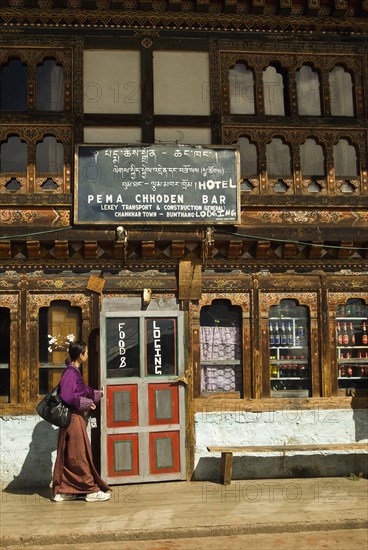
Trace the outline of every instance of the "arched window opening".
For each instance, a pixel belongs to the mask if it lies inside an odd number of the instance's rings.
[[[1,67],[0,88],[0,111],[17,111],[23,112],[28,110],[28,67],[18,59],[11,59],[9,62]]]
[[[325,164],[325,160],[324,153],[322,146],[316,143],[314,139],[309,138],[301,145],[300,149],[301,171],[303,176],[311,177],[312,176],[326,176]]]
[[[358,176],[358,162],[356,150],[354,146],[349,144],[349,142],[345,139],[340,139],[337,144],[334,144],[333,148],[333,152],[335,171],[336,178],[353,179]]]
[[[57,383],[63,371],[70,341],[81,339],[81,335],[82,319],[80,307],[72,307],[68,301],[58,300],[54,300],[49,307],[40,308],[39,315],[39,364],[40,368],[39,377],[39,393],[42,394],[48,393]]]
[[[255,114],[254,87],[254,81],[253,72],[247,68],[245,64],[241,63],[236,63],[234,67],[229,70],[230,107],[231,113],[249,115]]]
[[[250,192],[254,190],[255,187],[254,182],[250,181],[253,179],[258,178],[258,157],[257,148],[255,144],[251,143],[249,139],[245,137],[240,137],[237,143],[239,148],[240,156],[241,186],[241,190]]]
[[[63,174],[64,162],[64,149],[62,143],[58,142],[54,136],[46,136],[43,141],[37,144],[36,149],[36,171],[38,175],[46,174],[61,175]]]
[[[232,306],[229,300],[213,300],[212,305],[202,307],[200,317],[200,347],[201,369],[201,391],[214,393],[223,392],[241,392],[242,386],[242,365],[241,310],[240,306]]]
[[[302,116],[321,116],[320,86],[319,75],[308,66],[302,66],[296,73],[297,98],[298,106],[298,114]]]
[[[265,110],[265,114],[270,115],[285,116],[285,110],[284,89],[285,87],[283,75],[272,66],[269,66],[263,73],[264,106]]]
[[[58,112],[63,111],[64,105],[64,76],[63,67],[56,64],[56,61],[52,59],[48,59],[41,65],[37,67],[36,74],[36,111],[49,111]]]
[[[27,144],[21,141],[20,136],[10,136],[7,141],[2,143],[0,149],[0,172],[3,174],[25,174],[27,171]]]
[[[337,66],[329,74],[330,98],[330,107],[332,116],[354,116],[353,86],[351,74],[344,70],[344,68]]]
[[[274,138],[270,143],[266,144],[266,152],[267,168],[267,172],[269,176],[285,176],[289,177],[292,173],[291,168],[291,158],[290,149],[288,145],[284,143],[280,138]]]

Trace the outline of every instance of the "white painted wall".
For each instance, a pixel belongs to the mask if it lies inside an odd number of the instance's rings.
[[[195,463],[194,480],[219,480],[220,454],[209,454],[206,446],[269,445],[368,442],[368,410],[289,410],[262,412],[237,411],[233,412],[208,412],[208,409],[195,415]],[[347,452],[329,452],[316,453],[290,454],[280,458],[280,453],[260,454],[256,456],[246,454],[234,456],[233,469],[233,479],[252,479],[286,477],[305,477],[336,476],[363,473],[367,474],[368,455],[364,452],[353,455]]]
[[[195,469],[193,480],[219,480],[220,455],[212,455],[206,450],[207,446],[220,445],[295,444],[368,442],[368,410],[290,410],[263,412],[236,411],[232,412],[208,412],[210,404],[206,410],[195,415]],[[53,466],[56,457],[57,429],[36,416],[5,416],[0,418],[0,480],[3,485],[15,489],[36,486],[47,486],[51,483]],[[281,457],[278,453],[254,456],[246,455],[234,457],[233,479],[253,479],[287,477],[302,477],[337,476],[363,473],[368,474],[368,453],[361,453],[353,455],[346,452],[340,453],[320,453]]]

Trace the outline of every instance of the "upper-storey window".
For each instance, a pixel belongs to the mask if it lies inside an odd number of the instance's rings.
[[[22,174],[26,173],[27,167],[27,144],[21,140],[19,136],[10,136],[7,141],[1,144],[0,153],[0,172],[7,174],[11,173],[16,174]]]
[[[0,336],[1,340],[0,353],[0,402],[10,402],[10,311],[8,308],[0,307]]]
[[[319,75],[308,66],[302,66],[296,73],[297,96],[298,108],[298,114],[304,116],[321,116],[320,88]]]
[[[58,142],[54,136],[46,136],[41,143],[38,143],[36,147],[36,171],[38,175],[47,174],[63,174],[64,158],[64,151],[62,143]]]
[[[1,67],[0,92],[0,109],[3,111],[27,111],[28,89],[28,67],[18,59],[11,59],[9,62]]]
[[[277,138],[272,139],[271,143],[266,144],[267,171],[269,176],[290,176],[292,172],[291,171],[291,160],[290,149],[288,145],[284,143],[281,139]]]
[[[338,143],[334,145],[333,150],[335,173],[336,177],[349,178],[353,178],[357,177],[358,173],[357,166],[357,156],[355,147],[349,143],[346,139],[340,139]]]
[[[301,173],[302,171],[303,176],[324,176],[326,172],[325,169],[325,161],[324,152],[322,146],[316,143],[315,139],[308,138],[300,147]]]
[[[263,73],[264,102],[265,114],[272,115],[285,116],[284,86],[284,81],[283,76],[280,71],[279,73],[274,66],[269,66]]]
[[[334,116],[354,116],[353,87],[352,79],[350,73],[346,72],[343,67],[337,66],[329,73],[330,98],[331,114]]]
[[[229,74],[230,104],[230,111],[234,114],[241,114],[250,115],[255,114],[254,87],[254,79],[252,71],[248,69],[244,63],[236,63],[233,68],[230,69]]]
[[[63,111],[64,105],[64,84],[63,67],[57,65],[55,60],[49,59],[44,61],[42,65],[38,66],[36,72],[36,110],[41,111],[49,111],[58,112]]]

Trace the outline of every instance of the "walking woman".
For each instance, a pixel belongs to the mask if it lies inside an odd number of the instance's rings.
[[[93,463],[91,447],[86,428],[86,414],[90,411],[95,409],[102,396],[102,391],[94,390],[85,384],[79,369],[88,357],[88,349],[86,344],[82,341],[71,342],[69,349],[69,356],[67,366],[60,380],[60,397],[72,410],[72,417],[70,425],[59,429],[56,460],[53,475],[53,501],[59,502],[83,493],[87,502],[108,501],[111,495],[109,486],[102,480]]]

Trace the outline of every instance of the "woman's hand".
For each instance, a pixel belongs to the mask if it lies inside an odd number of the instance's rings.
[[[96,409],[96,405],[97,404],[93,403],[91,405],[91,410],[95,410]]]

